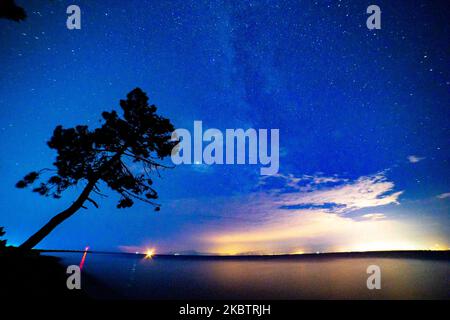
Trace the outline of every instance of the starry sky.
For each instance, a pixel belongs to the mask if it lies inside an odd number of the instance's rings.
[[[368,30],[366,9],[373,1],[81,1],[15,1],[27,10],[28,18],[21,23],[0,19],[0,225],[5,227],[9,244],[18,245],[57,213],[70,205],[83,186],[67,191],[60,200],[45,199],[30,191],[15,189],[14,184],[30,171],[51,166],[55,155],[46,145],[56,125],[70,126],[86,124],[93,128],[99,125],[101,111],[120,110],[118,101],[135,87],[143,88],[163,116],[170,118],[175,127],[193,129],[193,120],[202,120],[204,128],[280,129],[280,171],[274,176],[260,176],[259,165],[181,165],[163,172],[154,184],[160,195],[161,211],[157,212],[144,203],[125,210],[115,209],[117,196],[105,189],[108,199],[97,199],[101,207],[82,210],[61,225],[40,244],[40,248],[81,249],[88,245],[94,250],[139,251],[151,246],[159,253],[192,252],[230,254],[257,253],[293,253],[325,251],[411,249],[448,249],[450,245],[450,60],[449,8],[444,1],[376,1],[382,12],[382,30]],[[81,7],[81,30],[67,30],[66,25],[66,7],[75,3]]]

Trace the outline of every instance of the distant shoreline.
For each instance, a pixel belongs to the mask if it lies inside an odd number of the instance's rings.
[[[199,258],[222,259],[237,259],[260,258],[264,259],[277,258],[317,258],[321,257],[326,258],[364,258],[368,257],[381,258],[410,258],[433,259],[450,259],[450,250],[394,250],[392,251],[373,251],[351,252],[337,252],[315,253],[293,254],[256,255],[229,255],[207,254],[155,254],[153,258],[157,257],[172,258]],[[129,256],[140,256],[145,257],[145,253],[133,253],[106,251],[97,251],[93,250],[88,253],[95,254],[126,255]],[[36,250],[42,253],[84,253],[84,250],[67,250],[45,249],[40,249]]]

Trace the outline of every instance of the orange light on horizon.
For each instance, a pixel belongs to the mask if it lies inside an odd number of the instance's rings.
[[[145,255],[145,259],[150,259],[154,256],[155,252],[155,249],[151,248],[153,249],[147,249]]]

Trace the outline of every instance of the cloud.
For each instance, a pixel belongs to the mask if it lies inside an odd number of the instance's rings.
[[[371,220],[379,220],[384,219],[387,217],[384,214],[380,213],[373,213],[369,214],[365,214],[361,216],[361,218]]]
[[[195,215],[197,219],[192,227],[196,237],[195,247],[206,252],[229,254],[237,254],[245,252],[262,253],[281,253],[301,251],[307,252],[326,251],[364,250],[364,244],[371,243],[371,248],[387,248],[389,243],[396,243],[395,248],[414,248],[404,243],[402,224],[392,220],[380,213],[358,214],[357,209],[374,208],[391,204],[397,204],[402,191],[395,191],[395,186],[383,172],[354,179],[343,178],[338,176],[310,175],[297,176],[290,174],[279,174],[270,178],[261,178],[257,191],[245,194],[213,198],[175,200],[170,209],[184,208],[179,214]],[[384,241],[381,245],[380,238]]]
[[[382,172],[373,175],[363,176],[353,180],[339,177],[327,177],[315,175],[306,175],[298,177],[291,174],[287,175],[278,174],[270,177],[272,181],[265,177],[261,178],[258,187],[263,189],[246,194],[209,198],[183,199],[173,200],[169,206],[174,212],[178,208],[183,208],[182,214],[195,214],[206,217],[221,219],[257,220],[276,219],[278,218],[271,214],[275,211],[318,211],[335,214],[344,214],[362,209],[382,206],[399,203],[399,197],[403,191],[394,191],[395,186],[393,182],[388,180],[386,175]],[[214,203],[214,210],[212,211],[211,203]]]
[[[417,163],[425,159],[425,157],[421,157],[414,155],[409,155],[407,158],[410,163]]]
[[[446,192],[448,193],[443,193],[437,196],[437,198],[442,199],[450,198],[450,192]]]
[[[335,177],[321,177],[309,176],[310,182],[303,190],[307,192],[290,192],[282,194],[275,201],[285,208],[298,206],[316,208],[323,208],[332,213],[344,213],[360,209],[398,203],[398,199],[402,191],[393,192],[394,186],[393,182],[388,181],[383,172],[369,176],[364,176],[352,181]],[[331,182],[338,184],[330,187],[326,185]]]
[[[335,184],[342,183],[348,181],[348,179],[337,177],[339,176],[324,176],[319,174],[313,175],[304,175],[297,177],[292,174],[285,175],[280,173],[269,176],[261,176],[259,180],[258,186],[269,186],[273,185],[273,182],[277,180],[282,182],[282,189],[278,189],[278,191],[290,189],[304,192],[313,190],[314,186],[321,185],[326,185],[330,186]],[[270,191],[277,191],[277,189],[273,189]]]

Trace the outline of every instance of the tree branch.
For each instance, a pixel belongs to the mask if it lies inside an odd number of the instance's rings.
[[[129,196],[136,199],[147,203],[157,207],[161,205],[160,204],[150,201],[147,199],[141,197],[125,189],[122,189],[118,192],[120,193],[124,196],[125,196],[124,192],[125,193]]]
[[[145,158],[132,154],[131,154],[124,152],[124,155],[131,157],[135,159],[143,162],[155,167],[155,168],[160,167],[168,169],[172,169],[176,167],[174,166],[169,166],[158,163],[154,161],[149,160]]]
[[[92,199],[88,197],[86,200],[87,200],[93,204],[96,208],[99,208],[98,204]]]

